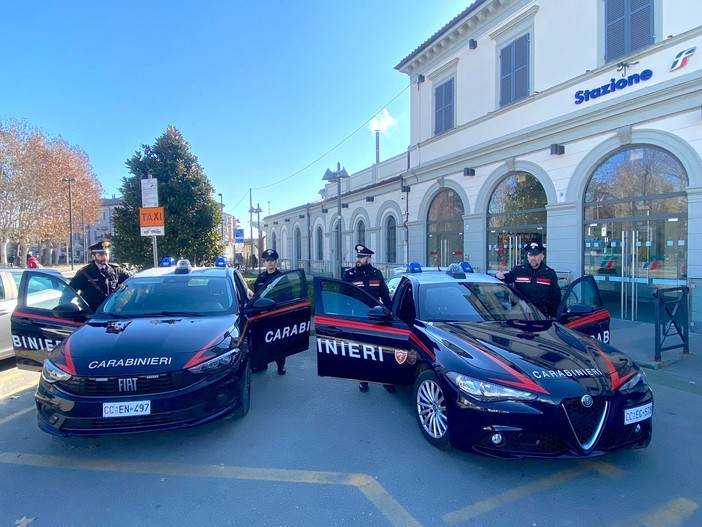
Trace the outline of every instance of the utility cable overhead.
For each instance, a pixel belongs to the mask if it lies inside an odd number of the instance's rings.
[[[303,172],[324,158],[343,144],[363,128],[376,116],[385,108],[393,102],[406,91],[410,88],[411,84],[410,83],[387,103],[385,104],[376,112],[352,132],[334,146],[315,159],[304,167],[290,175],[280,180],[267,185],[253,188],[253,190],[259,190],[266,189],[286,181]]]

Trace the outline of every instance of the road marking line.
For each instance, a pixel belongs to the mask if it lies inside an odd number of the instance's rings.
[[[26,374],[26,372],[20,371],[15,369],[12,373],[4,374],[0,374],[0,381],[4,382]]]
[[[35,380],[30,383],[26,383],[12,390],[5,392],[0,393],[0,400],[8,398],[18,393],[26,390],[32,388],[36,388],[39,381]]]
[[[0,426],[1,426],[13,419],[25,414],[35,409],[34,405],[29,407],[23,410],[18,411],[4,418],[0,419]]]
[[[535,493],[555,487],[560,484],[593,470],[605,476],[618,476],[624,473],[612,465],[600,462],[588,463],[582,462],[579,467],[555,473],[549,476],[519,487],[513,488],[505,492],[444,515],[442,519],[447,523],[453,524],[474,521],[479,516],[514,502]]]
[[[181,476],[296,483],[331,485],[349,485],[357,488],[376,506],[392,525],[399,527],[421,527],[420,523],[415,520],[375,479],[367,475],[358,473],[329,472],[298,470],[237,467],[221,465],[193,465],[162,463],[131,462],[100,459],[96,460],[0,451],[0,463],[16,465],[98,471],[103,472],[143,473],[151,474],[155,473],[176,476]]]
[[[696,502],[685,498],[677,498],[658,508],[640,514],[633,518],[615,523],[612,527],[636,525],[642,527],[674,527],[683,524],[699,506]]]

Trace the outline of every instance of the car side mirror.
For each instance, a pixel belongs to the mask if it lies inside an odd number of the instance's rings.
[[[593,313],[595,309],[591,306],[583,304],[573,304],[567,308],[566,314],[571,315],[583,315]]]
[[[269,298],[258,298],[254,303],[249,303],[247,307],[253,308],[258,310],[259,309],[268,309],[272,308],[276,306],[276,302]]]
[[[53,315],[59,318],[63,318],[73,320],[87,320],[92,314],[92,312],[70,302],[68,303],[60,304],[51,310]]]
[[[369,310],[368,314],[368,318],[372,320],[381,321],[388,321],[392,320],[392,313],[387,307],[383,306],[375,306]]]

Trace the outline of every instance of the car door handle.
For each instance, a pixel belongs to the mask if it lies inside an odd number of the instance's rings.
[[[330,327],[325,328],[325,333],[327,333],[333,335],[337,335],[343,333],[343,330],[337,327],[332,326]]]

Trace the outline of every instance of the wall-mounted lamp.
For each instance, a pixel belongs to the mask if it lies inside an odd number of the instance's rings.
[[[366,202],[374,202],[374,197],[372,196],[367,196],[365,199]]]
[[[475,169],[466,167],[465,169],[464,167],[464,176],[475,176]]]
[[[417,77],[417,83],[421,83],[425,81],[425,76],[422,74],[418,74]]]
[[[347,208],[349,207],[348,203],[342,203],[341,206],[343,208]]]
[[[410,186],[406,185],[401,185],[401,192],[410,192],[411,188]]]
[[[328,213],[328,209],[323,208],[322,207],[321,212],[324,214]]]
[[[476,39],[469,39],[469,49],[476,49],[478,44]]]
[[[565,152],[565,146],[561,144],[551,144],[550,147],[550,151],[551,155],[563,155]]]

